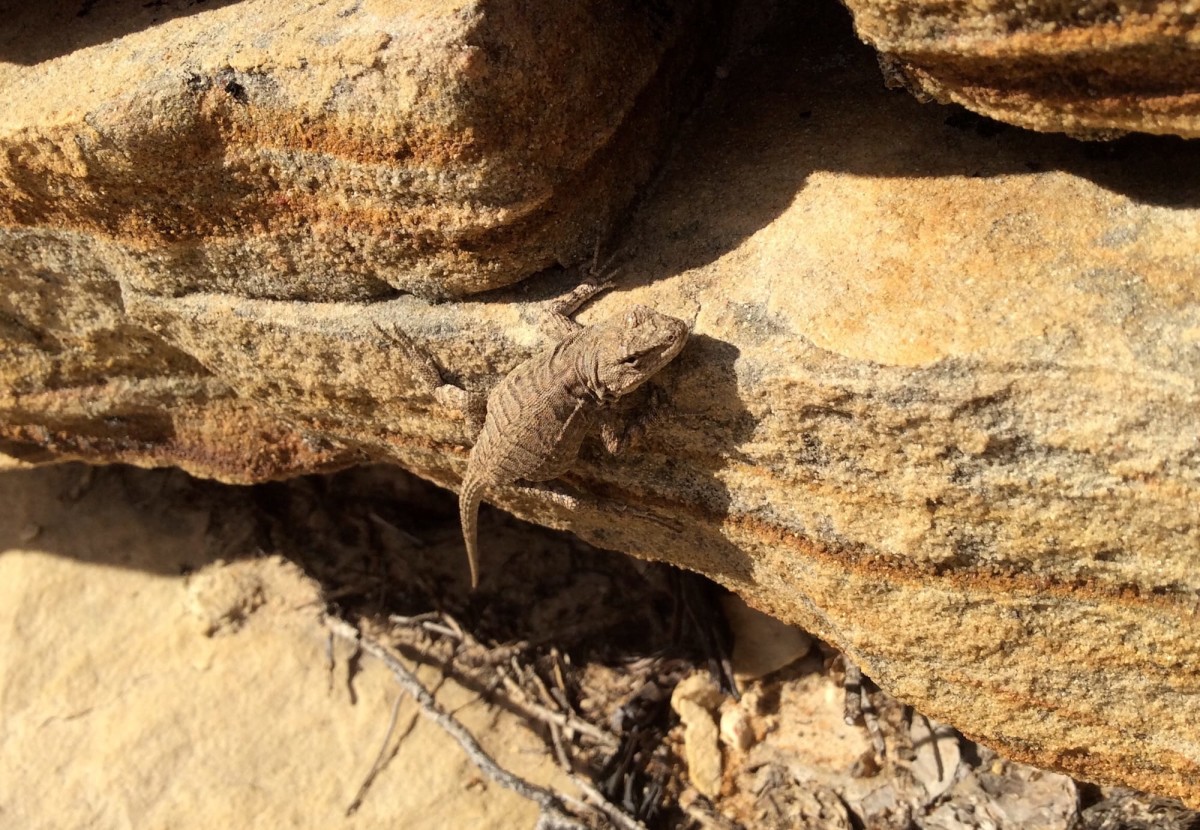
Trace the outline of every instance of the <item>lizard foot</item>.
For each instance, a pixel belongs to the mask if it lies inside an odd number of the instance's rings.
[[[618,407],[601,412],[600,427],[600,437],[607,451],[613,455],[619,455],[631,446],[638,443],[649,429],[662,418],[667,408],[666,395],[659,386],[647,384],[644,394],[636,394],[637,400],[624,403],[627,399],[636,396],[627,396]]]
[[[416,345],[410,336],[393,324],[386,328],[377,322],[373,326],[385,337],[400,349],[405,356],[418,387],[441,405],[461,416],[465,419],[472,434],[477,434],[482,428],[486,414],[486,397],[445,381],[441,371],[428,352]]]

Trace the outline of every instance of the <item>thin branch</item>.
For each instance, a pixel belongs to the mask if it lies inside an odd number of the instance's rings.
[[[562,824],[575,821],[560,810],[566,804],[576,811],[599,812],[617,830],[646,830],[645,825],[608,800],[588,779],[575,771],[563,739],[562,730],[585,736],[607,749],[616,749],[619,745],[617,738],[576,714],[573,710],[561,712],[537,702],[518,680],[525,675],[525,668],[504,648],[498,653],[507,656],[509,665],[502,659],[489,660],[508,694],[508,702],[528,719],[545,723],[549,729],[557,760],[584,796],[584,801],[546,791],[503,771],[487,756],[461,724],[432,701],[438,714],[432,714],[397,672],[397,665],[421,689],[420,682],[385,648],[341,619],[331,619],[330,624],[339,636],[356,639],[361,649],[383,660],[421,706],[422,712],[439,724],[456,739],[479,768],[503,786],[509,786],[496,778],[467,745],[438,718],[443,717],[455,725],[494,768],[514,779],[535,794],[518,793],[542,806],[543,813],[537,827],[552,830],[582,827],[578,824]],[[431,612],[410,617],[390,616],[389,622],[427,631],[431,629],[470,649],[478,649],[497,656],[497,650],[486,648],[452,616],[444,612]],[[541,693],[554,701],[545,684],[536,673],[531,671]],[[555,806],[548,809],[541,799],[551,797]],[[436,619],[449,630],[442,630]],[[553,808],[561,812],[551,815]]]
[[[642,822],[630,816],[607,799],[594,785],[577,775],[572,775],[572,780],[582,791],[592,806],[599,810],[620,830],[648,830]]]
[[[570,775],[574,772],[572,763],[564,745],[561,728],[554,724],[550,724],[549,727],[554,751],[561,768]]]
[[[570,710],[559,712],[538,703],[510,673],[501,659],[493,659],[494,667],[509,695],[509,701],[527,719],[557,726],[570,732],[586,736],[604,748],[615,749],[619,743],[616,738]],[[471,634],[450,614],[443,612],[430,612],[409,617],[391,615],[388,620],[394,624],[434,631],[459,642],[467,648],[478,649],[496,657],[505,656],[519,679],[521,675],[521,667],[511,649],[488,649]],[[440,621],[448,630],[443,629],[435,620]]]
[[[388,620],[394,624],[408,626],[415,625],[430,620],[435,620],[439,619],[441,615],[437,612],[425,612],[425,613],[409,616],[395,614],[389,615]]]
[[[421,623],[421,628],[428,631],[440,634],[452,640],[462,640],[461,632],[457,632],[448,626],[441,625],[430,621]]]
[[[338,618],[330,618],[327,623],[334,634],[351,642],[386,665],[402,688],[418,705],[422,714],[437,725],[458,743],[481,772],[497,784],[537,804],[541,809],[542,815],[538,823],[539,827],[576,830],[586,830],[585,825],[569,817],[561,800],[551,791],[526,781],[502,768],[490,757],[474,737],[461,723],[442,708],[414,674],[384,647],[345,621]],[[604,807],[597,805],[598,809],[608,814]]]
[[[378,525],[387,529],[397,534],[412,546],[419,548],[426,547],[426,542],[420,538],[408,532],[382,517],[374,511],[367,511],[368,518]]]
[[[531,699],[524,689],[514,680],[505,667],[498,665],[497,670],[501,677],[506,690],[511,694],[509,701],[527,717],[570,730],[590,738],[603,747],[614,750],[619,744],[616,738],[583,719],[570,713],[557,712]]]

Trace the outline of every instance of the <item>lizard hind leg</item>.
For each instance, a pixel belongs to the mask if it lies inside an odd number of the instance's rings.
[[[409,335],[393,324],[388,330],[377,322],[373,325],[383,336],[400,348],[405,356],[415,382],[420,390],[434,398],[437,403],[464,418],[472,435],[477,435],[482,428],[486,415],[486,395],[474,392],[445,381],[440,369],[429,353],[417,346]]]

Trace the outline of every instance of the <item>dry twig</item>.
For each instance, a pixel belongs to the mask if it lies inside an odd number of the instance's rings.
[[[882,761],[886,752],[886,747],[875,706],[871,698],[866,679],[858,665],[844,655],[845,677],[843,684],[845,696],[844,701],[844,720],[847,725],[854,725],[861,716],[868,733],[877,762]]]
[[[498,667],[505,688],[510,694],[509,702],[517,708],[522,710],[522,714],[532,720],[536,720],[589,737],[601,746],[611,750],[616,748],[619,743],[615,737],[572,713],[556,712],[531,699],[525,690],[511,675],[505,667]]]
[[[391,615],[388,620],[395,624],[434,632],[460,643],[464,647],[495,655],[494,666],[509,696],[509,701],[527,719],[544,723],[549,727],[557,727],[572,733],[588,737],[600,746],[613,751],[618,745],[617,739],[571,711],[558,712],[534,700],[518,681],[522,673],[520,665],[509,649],[488,649],[472,635],[452,616],[443,612],[431,612],[409,617]],[[504,658],[513,666],[511,670],[504,665]],[[542,680],[534,675],[538,683]],[[512,672],[518,674],[515,679]]]
[[[337,618],[330,618],[327,623],[334,634],[345,639],[385,664],[403,689],[418,705],[422,714],[436,724],[459,744],[479,770],[497,784],[537,804],[542,812],[537,827],[549,830],[586,830],[586,826],[569,815],[562,800],[553,792],[524,780],[504,769],[491,758],[474,737],[460,722],[442,708],[411,670],[384,647],[345,621]]]

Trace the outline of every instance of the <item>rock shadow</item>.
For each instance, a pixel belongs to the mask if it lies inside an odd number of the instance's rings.
[[[129,568],[167,576],[183,575],[222,558],[236,558],[249,552],[265,550],[259,529],[248,508],[247,488],[196,479],[177,469],[144,470],[120,465],[93,467],[79,462],[29,469],[0,472],[0,494],[7,508],[0,517],[0,551],[17,549],[44,552],[98,565]]]
[[[681,641],[677,624],[681,591],[693,577],[667,566],[647,566],[621,554],[605,554],[560,531],[534,526],[492,509],[481,515],[486,559],[479,591],[469,594],[456,496],[393,466],[375,465],[251,486],[230,485],[194,478],[176,469],[140,469],[123,465],[100,467],[71,463],[0,472],[0,494],[9,509],[0,515],[0,557],[22,551],[179,578],[213,563],[281,554],[321,585],[324,600],[340,614],[422,614],[433,608],[450,611],[482,635],[500,640],[565,647],[606,660],[614,654],[646,656],[670,648],[692,651],[701,632],[689,632]],[[707,598],[691,598],[690,605],[714,603],[716,594],[698,586]],[[701,616],[720,617],[715,608]]]
[[[50,2],[6,3],[0,9],[0,61],[30,66],[119,38],[134,32],[151,28],[173,19],[211,10],[236,3],[241,0],[50,0]]]
[[[1200,208],[1200,142],[1138,134],[1107,142],[1078,140],[1064,135],[1038,133],[990,120],[957,106],[919,103],[908,92],[886,89],[874,51],[856,38],[848,10],[832,2],[784,4],[758,39],[731,59],[725,80],[719,81],[680,137],[654,184],[644,193],[628,228],[615,244],[630,251],[620,284],[643,285],[712,263],[780,216],[820,171],[866,176],[908,178],[1020,176],[1060,169],[1142,204],[1178,208]]]
[[[676,386],[669,431],[665,437],[674,451],[667,457],[678,470],[672,489],[681,504],[681,519],[687,523],[692,543],[686,550],[679,546],[676,554],[695,557],[689,561],[678,560],[674,563],[694,569],[728,586],[754,583],[751,557],[722,533],[722,526],[734,510],[731,490],[720,474],[744,457],[738,448],[752,437],[758,422],[740,398],[736,364],[741,351],[731,343],[704,335],[693,335],[675,367]]]

